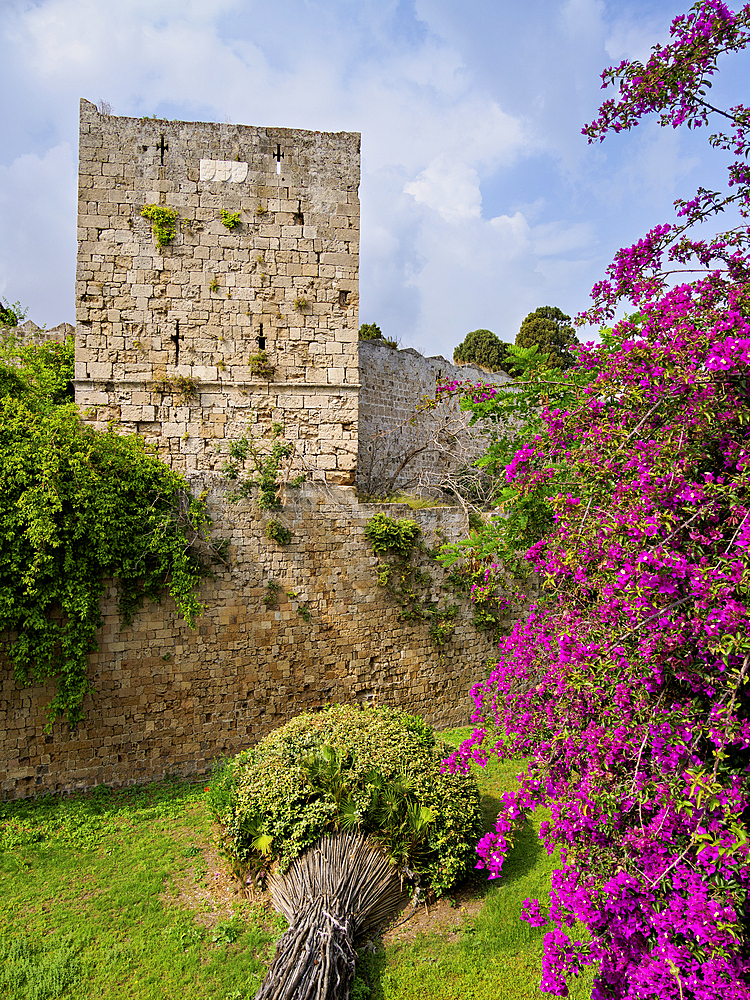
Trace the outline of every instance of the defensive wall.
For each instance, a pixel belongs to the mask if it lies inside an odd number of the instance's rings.
[[[424,357],[412,348],[397,350],[378,339],[359,342],[359,436],[357,470],[357,483],[362,493],[380,495],[399,489],[433,492],[485,450],[487,438],[481,426],[469,428],[469,414],[460,410],[460,396],[440,395],[438,389],[442,383],[467,382],[503,385],[513,382],[504,372],[489,373],[470,365],[456,366],[441,356]],[[440,400],[438,407],[430,404],[436,399]]]
[[[41,328],[29,320],[17,327],[11,328],[3,331],[4,336],[11,338],[19,345],[31,345],[40,346],[51,341],[64,342],[75,334],[75,327],[69,323],[63,322],[52,328]]]
[[[427,412],[426,421],[410,423],[422,395],[434,396],[437,380],[488,376],[380,344],[358,343],[359,135],[113,117],[81,101],[75,396],[86,421],[141,434],[155,446],[162,460],[186,473],[192,492],[207,491],[214,536],[228,547],[199,591],[206,609],[194,632],[180,620],[172,600],[144,607],[127,629],[117,619],[115,587],[108,586],[97,650],[89,657],[93,695],[86,697],[84,722],[72,733],[63,721],[43,733],[53,683],[20,688],[7,662],[0,664],[0,788],[5,798],[204,772],[217,757],[237,752],[299,712],[342,700],[402,706],[440,727],[468,722],[472,708],[468,689],[483,677],[494,646],[471,624],[471,606],[443,589],[443,570],[425,554],[425,568],[433,580],[430,598],[460,605],[454,634],[437,647],[424,621],[405,621],[392,595],[376,583],[378,563],[363,532],[376,510],[418,521],[426,548],[466,536],[466,512],[449,506],[423,510],[358,503],[354,491],[358,468],[387,441],[388,475],[430,473],[435,478],[482,447],[454,402]],[[291,543],[282,547],[266,537],[267,515],[250,499],[233,503],[223,469],[231,441],[250,436],[259,452],[269,448],[280,427],[294,446],[296,467],[308,477],[301,491],[285,488],[279,520],[291,531]],[[176,211],[174,238],[160,247],[144,205]],[[46,332],[26,323],[16,332],[28,342],[66,336],[66,324]]]
[[[465,517],[459,508],[413,510],[401,505],[345,504],[311,484],[297,496],[287,495],[280,518],[293,534],[290,544],[281,548],[264,537],[267,515],[258,513],[250,500],[229,505],[224,498],[225,486],[213,487],[209,499],[215,521],[214,536],[229,540],[225,563],[213,561],[213,578],[204,581],[199,593],[207,608],[193,632],[180,618],[170,597],[144,607],[130,627],[122,627],[116,611],[116,591],[111,585],[103,603],[103,624],[98,634],[99,650],[91,654],[89,675],[96,694],[85,697],[85,719],[73,733],[60,721],[45,735],[45,710],[54,690],[54,682],[27,687],[18,686],[6,661],[0,670],[0,787],[4,798],[88,788],[102,782],[120,786],[172,774],[189,775],[203,772],[215,758],[240,751],[300,712],[343,701],[400,706],[441,727],[467,723],[473,706],[468,689],[484,676],[494,645],[473,626],[468,604],[462,601],[453,636],[441,647],[434,644],[425,622],[404,622],[392,596],[375,582],[379,563],[364,536],[365,525],[377,510],[418,521],[427,548],[465,535]],[[433,578],[432,598],[439,599],[444,570],[425,555],[422,566]],[[194,491],[212,485],[204,476],[190,476]]]

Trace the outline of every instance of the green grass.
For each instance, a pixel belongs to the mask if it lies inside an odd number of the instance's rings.
[[[144,1000],[251,1000],[260,984],[285,922],[229,893],[229,875],[217,875],[212,831],[203,782],[166,781],[117,792],[101,787],[91,794],[0,804],[0,997],[9,1000],[120,1000],[132,997]],[[484,901],[479,911],[465,917],[456,934],[426,933],[408,943],[392,944],[363,955],[352,1000],[539,1000],[542,942],[548,928],[533,928],[519,920],[521,904],[526,897],[545,897],[553,864],[537,838],[541,813],[521,833],[498,881],[474,885]],[[486,825],[492,824],[502,792],[513,787],[520,762],[492,760],[485,770],[478,769]],[[569,982],[571,998],[590,998],[591,974],[585,980]],[[466,728],[441,735],[456,746],[471,731]],[[218,877],[225,891],[214,892]]]
[[[465,921],[456,939],[447,940],[439,934],[427,933],[408,943],[396,945],[363,957],[360,974],[370,988],[369,1000],[497,1000],[540,1000],[542,941],[551,926],[534,928],[519,919],[523,902],[527,897],[546,901],[552,871],[559,859],[549,857],[538,837],[540,823],[549,816],[548,810],[539,810],[521,832],[503,867],[502,877],[483,886],[484,904],[479,913]],[[503,793],[515,787],[517,774],[523,765],[518,760],[500,761],[492,757],[484,769],[476,767],[486,828],[494,823]],[[578,1000],[590,1000],[593,974],[590,969],[580,980],[569,979],[569,997]],[[473,730],[467,727],[442,733],[441,737],[457,747]]]
[[[415,510],[424,509],[431,509],[439,507],[447,507],[452,506],[450,503],[433,498],[415,495],[400,491],[395,493],[381,496],[371,495],[363,495],[359,497],[361,503],[380,503],[401,504],[406,505]]]
[[[233,913],[220,915],[174,904],[169,893],[186,877],[194,884],[211,879],[201,859],[210,842],[210,822],[202,803],[203,786],[182,782],[166,782],[118,792],[100,788],[93,795],[64,798],[48,796],[40,801],[0,804],[0,995],[8,1000],[45,1000],[58,997],[163,1000],[167,998],[235,1000],[253,996],[263,976],[282,925],[237,902]]]

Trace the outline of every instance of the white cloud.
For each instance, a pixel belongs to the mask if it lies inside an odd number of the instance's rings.
[[[437,157],[417,176],[416,180],[405,185],[403,190],[414,197],[416,201],[438,212],[448,222],[459,223],[472,218],[479,218],[481,214],[481,197],[478,174],[474,169],[462,163],[448,162],[447,157],[442,155]]]
[[[531,244],[529,224],[524,214],[519,210],[513,216],[505,215],[498,216],[490,220],[490,225],[499,234],[502,244],[506,249],[505,255],[510,258],[518,255],[523,252],[527,252]]]
[[[605,40],[605,49],[614,65],[624,60],[637,60],[645,64],[651,53],[651,49],[657,42],[663,45],[669,42],[669,28],[670,20],[662,15],[640,13],[637,19],[621,17],[614,21]]]
[[[540,257],[548,257],[570,252],[590,249],[596,240],[592,224],[588,222],[568,224],[558,220],[533,227],[531,234],[534,253]]]

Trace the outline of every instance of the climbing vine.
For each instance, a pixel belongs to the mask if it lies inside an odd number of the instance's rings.
[[[430,574],[419,566],[417,560],[419,555],[432,556],[419,541],[420,528],[412,519],[394,519],[379,511],[372,517],[365,528],[365,536],[372,546],[374,553],[386,558],[377,568],[378,585],[387,589],[401,607],[400,618],[405,621],[422,621],[428,623],[428,633],[435,644],[440,648],[450,640],[455,628],[455,620],[459,609],[457,605],[443,606],[431,599],[431,592],[434,582]]]
[[[209,524],[204,499],[190,498],[185,480],[154,457],[138,437],[99,432],[83,424],[66,391],[72,375],[72,344],[50,344],[13,351],[6,346],[0,353],[0,489],[4,500],[0,517],[0,633],[17,682],[25,685],[56,677],[57,689],[48,708],[47,730],[61,716],[74,728],[83,716],[84,698],[93,690],[87,674],[87,655],[97,648],[96,633],[101,623],[100,603],[107,578],[115,579],[119,592],[119,612],[127,623],[146,595],[155,600],[166,587],[190,626],[203,610],[194,592],[202,573],[193,545]]]
[[[262,451],[260,442],[251,436],[245,435],[229,444],[229,460],[223,465],[222,470],[228,479],[238,481],[238,490],[226,495],[230,502],[249,496],[257,488],[257,505],[262,510],[277,510],[281,508],[279,476],[282,465],[294,453],[294,446],[292,442],[281,440],[284,430],[282,424],[274,423],[271,428],[272,440],[270,452]],[[298,487],[304,477],[298,477],[289,485]],[[241,476],[242,471],[250,465],[250,475]]]

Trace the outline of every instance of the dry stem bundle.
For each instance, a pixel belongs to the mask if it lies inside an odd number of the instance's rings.
[[[274,905],[289,921],[289,928],[279,941],[273,962],[255,1000],[346,1000],[354,977],[355,965],[354,936],[380,924],[393,914],[403,896],[402,879],[374,839],[361,832],[340,832],[324,836],[302,856],[296,859],[285,873],[273,872],[268,883]]]

